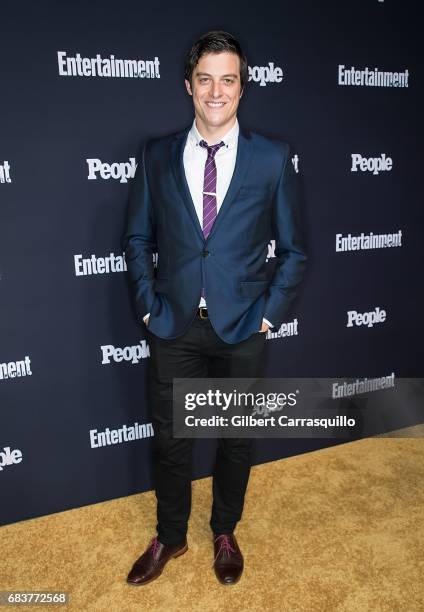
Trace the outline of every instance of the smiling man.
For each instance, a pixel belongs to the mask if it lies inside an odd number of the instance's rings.
[[[127,226],[123,243],[138,319],[145,327],[150,346],[149,385],[151,416],[154,431],[152,464],[157,505],[157,534],[134,564],[126,580],[133,585],[145,584],[159,577],[168,561],[186,552],[188,522],[191,509],[191,463],[192,439],[174,438],[172,431],[173,378],[258,378],[267,330],[270,326],[279,329],[295,296],[296,289],[303,276],[306,258],[301,235],[297,179],[286,143],[266,138],[242,128],[237,119],[238,106],[248,80],[247,60],[237,40],[226,32],[213,30],[194,43],[186,58],[185,85],[194,105],[194,123],[180,132],[146,142],[137,169],[129,202]],[[252,440],[245,438],[218,439],[212,486],[213,500],[210,521],[214,554],[213,566],[219,583],[227,585],[238,582],[245,563],[234,533],[242,514],[251,465]],[[266,266],[268,245],[272,237],[275,241],[276,266]],[[153,255],[158,252],[157,270],[153,265]]]
[[[185,80],[186,89],[193,98],[195,113],[195,124],[199,132],[211,141],[218,140],[235,125],[237,110],[242,93],[240,71],[240,59],[235,53],[223,52],[218,54],[208,54],[201,57],[189,80]]]

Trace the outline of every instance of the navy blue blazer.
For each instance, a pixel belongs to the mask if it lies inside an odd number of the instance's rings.
[[[289,146],[285,142],[269,139],[240,127],[235,169],[228,189],[208,238],[204,238],[185,176],[183,161],[184,146],[191,126],[178,133],[146,141],[136,171],[129,199],[126,230],[122,242],[139,320],[150,311],[148,329],[159,338],[172,339],[184,334],[195,317],[203,286],[211,325],[219,337],[228,344],[240,342],[259,330],[264,316],[278,329],[283,322],[305,269],[306,256],[303,243],[299,204],[298,178],[290,158]],[[276,242],[275,255],[277,259],[275,268],[266,264],[268,243],[273,238]],[[158,252],[157,270],[153,264],[153,255]]]

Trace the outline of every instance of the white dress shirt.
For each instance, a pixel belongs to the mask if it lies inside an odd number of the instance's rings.
[[[184,169],[192,200],[199,220],[200,226],[203,227],[203,193],[204,171],[208,153],[206,148],[200,146],[199,142],[204,139],[199,132],[194,119],[191,129],[188,134],[183,154]],[[235,123],[226,134],[215,142],[208,142],[207,145],[213,145],[223,141],[225,146],[220,147],[215,155],[215,161],[217,174],[216,193],[217,212],[218,214],[231,181],[235,166],[239,133],[239,125],[237,117]],[[198,305],[206,307],[206,301],[202,295]],[[146,322],[149,313],[142,318]],[[267,320],[263,319],[271,328],[272,326]]]
[[[194,120],[188,135],[183,156],[183,160],[185,173],[190,192],[201,227],[203,227],[203,195],[204,173],[207,156],[207,149],[200,146],[199,142],[203,139],[197,128]],[[236,118],[234,126],[222,137],[215,142],[208,142],[208,145],[217,144],[222,141],[226,145],[217,150],[215,156],[215,161],[217,174],[216,193],[217,213],[218,213],[227,192],[234,170],[236,159],[239,130],[239,125]],[[206,300],[201,296],[199,306],[206,306]]]

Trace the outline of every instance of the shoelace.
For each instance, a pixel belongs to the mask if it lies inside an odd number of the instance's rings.
[[[214,565],[219,555],[223,552],[223,554],[229,556],[230,552],[236,552],[236,550],[231,546],[230,539],[229,535],[225,534],[221,534],[223,535],[218,536],[215,538],[215,542],[219,540],[220,540],[220,547],[216,556],[214,560]]]

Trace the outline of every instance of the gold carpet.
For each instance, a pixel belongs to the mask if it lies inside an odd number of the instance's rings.
[[[155,496],[149,492],[19,523],[0,528],[0,590],[62,590],[70,592],[70,605],[59,609],[84,611],[200,611],[205,612],[274,610],[292,612],[381,612],[424,612],[424,441],[422,437],[378,438],[366,439],[253,467],[250,478],[243,517],[237,528],[236,535],[245,559],[245,570],[239,583],[231,586],[219,585],[212,569],[213,551],[209,526],[211,487],[211,478],[193,482],[193,503],[188,536],[189,549],[186,554],[169,562],[160,578],[145,586],[133,587],[126,584],[126,576],[135,559],[141,554],[155,533]]]

